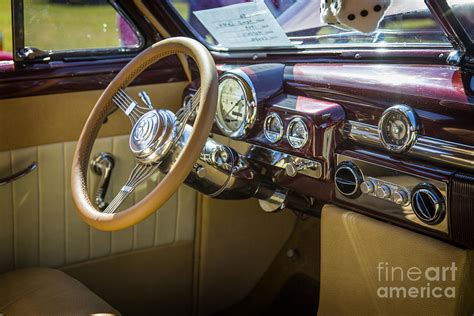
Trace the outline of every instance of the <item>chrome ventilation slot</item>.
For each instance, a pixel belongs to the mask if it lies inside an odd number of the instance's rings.
[[[444,219],[445,215],[445,203],[444,199],[442,195],[437,188],[432,185],[428,183],[422,183],[415,187],[413,191],[411,199],[413,211],[418,218],[423,222],[429,225],[433,225],[437,224]]]
[[[393,219],[397,221],[440,232],[446,235],[450,233],[448,223],[451,207],[448,203],[448,179],[434,179],[422,177],[407,173],[385,165],[384,166],[374,163],[340,154],[337,154],[336,189],[335,195],[337,200],[353,206],[354,208],[366,211],[389,220]],[[355,191],[357,180],[356,174],[363,177],[359,190]]]
[[[360,189],[360,185],[363,180],[363,178],[359,168],[354,164],[350,162],[344,162],[339,164],[336,170],[335,175],[335,182],[337,190],[343,195],[350,198],[357,198],[361,193]]]

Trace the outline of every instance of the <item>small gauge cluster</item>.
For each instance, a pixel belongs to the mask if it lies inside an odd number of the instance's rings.
[[[272,112],[265,118],[264,125],[264,133],[265,137],[270,143],[274,144],[279,142],[283,137],[285,135],[288,142],[293,148],[298,149],[302,148],[308,143],[309,137],[309,133],[307,125],[301,116],[296,117],[291,120],[286,128],[286,129],[280,116],[276,113]]]

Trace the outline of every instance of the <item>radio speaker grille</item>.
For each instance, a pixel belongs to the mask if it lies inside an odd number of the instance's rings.
[[[450,219],[451,233],[453,241],[470,248],[474,248],[474,176],[460,173],[457,173],[453,178],[451,183],[450,198]]]

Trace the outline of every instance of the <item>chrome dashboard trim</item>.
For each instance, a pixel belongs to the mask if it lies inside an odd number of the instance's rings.
[[[299,165],[303,164],[311,167],[299,170],[298,169],[298,173],[312,178],[319,179],[323,178],[323,166],[321,162],[295,156],[274,150],[264,147],[256,145],[252,145],[246,154],[244,155],[246,159],[256,161],[282,169],[283,173],[289,164]]]
[[[226,128],[219,118],[219,114],[218,116],[216,112],[216,118],[215,120],[219,129],[227,136],[234,139],[240,139],[246,136],[249,129],[253,127],[257,117],[257,100],[256,91],[254,86],[251,80],[247,74],[240,69],[233,69],[226,72],[219,78],[219,85],[226,79],[230,78],[236,80],[242,88],[246,99],[247,107],[246,115],[243,123],[238,130],[232,131]]]
[[[436,162],[457,168],[474,171],[474,146],[447,141],[441,139],[420,135],[411,149],[406,152],[406,155],[428,161]],[[345,127],[345,134],[349,139],[362,144],[373,146],[378,148],[385,149],[379,138],[379,132],[377,126],[353,121],[347,121]]]
[[[437,188],[446,202],[446,211],[444,219],[437,223],[429,224],[422,222],[414,213],[411,203],[400,205],[396,204],[392,198],[380,198],[373,194],[362,194],[355,198],[350,198],[343,195],[336,189],[336,199],[352,205],[355,207],[362,207],[367,210],[369,210],[375,214],[382,215],[403,221],[407,223],[411,223],[447,234],[449,234],[449,212],[448,183],[441,181],[414,175],[367,161],[354,158],[341,154],[337,154],[336,158],[338,165],[344,162],[350,162],[356,165],[360,170],[363,176],[363,181],[369,181],[375,179],[382,184],[389,185],[393,188],[402,189],[411,194],[416,186],[422,183],[429,183]]]

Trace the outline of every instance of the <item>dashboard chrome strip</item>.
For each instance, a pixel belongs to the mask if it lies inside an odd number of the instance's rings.
[[[413,157],[419,158],[424,160],[437,162],[448,165],[452,167],[474,171],[474,146],[456,143],[435,138],[426,136],[418,136],[415,144],[406,154]],[[345,128],[345,133],[348,138],[359,143],[374,146],[381,149],[385,149],[379,138],[378,127],[373,125],[352,121],[347,121]]]
[[[295,172],[316,179],[322,179],[323,175],[323,166],[321,162],[295,156],[257,145],[252,145],[245,156],[246,159],[253,160],[282,169],[287,173],[289,165],[295,168]],[[291,178],[296,175],[290,175]]]

